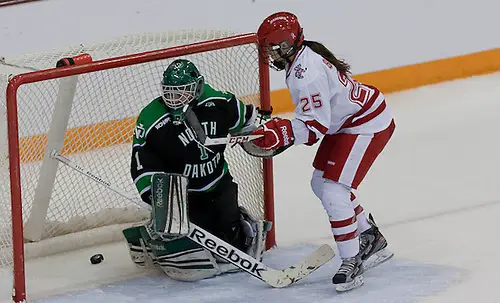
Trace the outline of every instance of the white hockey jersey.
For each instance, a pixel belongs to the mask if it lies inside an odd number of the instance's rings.
[[[372,134],[383,130],[389,126],[392,120],[392,114],[386,105],[384,97],[377,88],[363,84],[347,76],[340,74],[332,64],[305,45],[298,53],[294,61],[287,67],[286,80],[295,107],[295,118],[291,120],[295,138],[294,145],[305,144],[313,144],[326,134],[346,133],[355,134]]]

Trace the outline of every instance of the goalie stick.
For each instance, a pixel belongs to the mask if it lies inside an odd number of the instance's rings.
[[[190,222],[191,228],[188,237],[192,240],[208,250],[224,259],[249,274],[275,288],[280,288],[288,286],[306,277],[333,258],[335,254],[331,246],[327,244],[321,246],[298,263],[285,269],[281,270],[271,268],[266,265],[201,228]],[[57,160],[118,194],[139,206],[144,208],[151,209],[151,206],[142,201],[138,201],[116,186],[58,153],[55,149],[50,152],[50,158]]]

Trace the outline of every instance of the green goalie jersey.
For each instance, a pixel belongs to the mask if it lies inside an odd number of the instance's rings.
[[[133,148],[131,160],[131,175],[139,193],[145,202],[150,203],[150,185],[151,175],[157,172],[181,173],[189,179],[189,191],[210,191],[224,175],[229,173],[229,168],[224,156],[225,145],[210,146],[208,150],[199,144],[195,134],[187,122],[177,125],[172,123],[170,111],[163,102],[162,98],[158,97],[146,106],[141,112],[137,120],[133,140]],[[229,134],[234,134],[253,124],[255,117],[255,108],[251,105],[245,105],[232,94],[215,90],[205,82],[202,95],[196,100],[192,102],[191,106],[207,136],[213,138],[225,137]]]

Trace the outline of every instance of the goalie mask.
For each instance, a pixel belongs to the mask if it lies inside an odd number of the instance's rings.
[[[294,14],[287,12],[278,12],[267,17],[260,26],[257,33],[258,39],[261,46],[261,51],[266,60],[274,69],[279,70],[285,69],[286,63],[291,63],[289,58],[296,54],[302,45],[304,39],[302,27],[300,25],[297,18]]]
[[[177,112],[181,114],[185,111],[185,107],[195,100],[199,98],[203,91],[204,82],[204,78],[194,64],[188,60],[184,59],[177,59],[171,63],[163,73],[162,87],[163,91],[162,98],[167,107],[171,109],[174,116],[174,121],[181,117],[175,117]]]

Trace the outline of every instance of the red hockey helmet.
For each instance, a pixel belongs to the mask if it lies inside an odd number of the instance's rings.
[[[278,12],[267,17],[260,26],[257,32],[258,39],[265,56],[274,67],[279,70],[284,69],[288,58],[294,55],[300,47],[304,41],[303,30],[298,21],[298,19],[294,14],[287,12]]]

